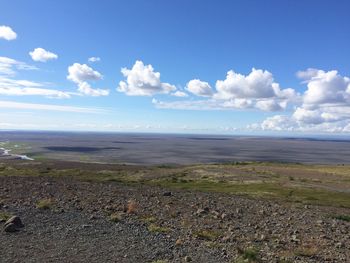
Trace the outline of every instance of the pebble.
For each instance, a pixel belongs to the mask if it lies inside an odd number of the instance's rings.
[[[184,260],[185,258],[185,262],[191,262],[192,260],[193,259],[189,256],[185,256]]]
[[[169,191],[165,192],[164,191],[163,196],[171,196],[173,194]]]

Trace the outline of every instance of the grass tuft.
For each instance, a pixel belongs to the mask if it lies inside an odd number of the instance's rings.
[[[170,229],[165,227],[162,227],[152,223],[152,225],[151,223],[148,227],[148,229],[150,232],[159,233],[166,233],[170,231]]]
[[[52,199],[46,198],[48,199],[42,199],[37,202],[36,207],[39,209],[47,210],[52,208],[53,203]]]
[[[200,230],[195,232],[194,231],[194,236],[198,238],[210,241],[213,241],[217,239],[220,235],[221,234],[217,232],[212,230]]]
[[[348,215],[336,215],[338,216],[334,216],[334,219],[340,220],[348,222],[350,222],[350,216]]]

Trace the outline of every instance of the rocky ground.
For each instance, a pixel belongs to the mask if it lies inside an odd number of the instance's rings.
[[[40,176],[0,176],[0,227],[4,230],[6,220],[13,215],[19,216],[25,227],[16,228],[9,232],[2,230],[0,234],[0,262],[202,262],[350,262],[350,235],[349,208],[326,207],[251,198],[237,195],[220,193],[209,193],[186,190],[176,190],[144,185],[129,185],[119,182],[87,182],[64,176],[60,177]]]

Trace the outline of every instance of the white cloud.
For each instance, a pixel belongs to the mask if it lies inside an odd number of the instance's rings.
[[[29,54],[34,61],[42,62],[46,62],[50,60],[53,60],[58,58],[58,55],[56,54],[39,47],[40,48],[35,48],[33,51],[29,52]]]
[[[178,91],[180,90],[176,91],[170,94],[173,96],[178,97],[188,97],[188,94],[182,91]]]
[[[3,75],[10,75],[12,76],[16,74],[17,70],[37,70],[37,68],[35,66],[29,65],[25,63],[11,58],[5,57],[0,57],[0,74]]]
[[[78,85],[78,91],[85,95],[90,96],[105,96],[109,95],[109,90],[103,89],[93,89],[87,81],[96,80],[100,80],[102,79],[102,75],[97,71],[93,70],[92,68],[85,64],[74,63],[74,64],[68,67],[68,74],[67,79],[71,80],[72,81]]]
[[[151,96],[158,93],[169,93],[176,90],[175,86],[168,83],[161,82],[160,77],[160,73],[154,71],[152,65],[146,65],[141,61],[136,61],[132,68],[133,69],[122,68],[121,72],[126,79],[125,81],[120,81],[119,86],[117,90],[131,96]]]
[[[261,126],[257,125],[255,125],[254,129],[270,130],[275,131],[290,131],[294,129],[295,128],[295,124],[293,120],[288,116],[282,115],[276,115],[272,117],[269,117],[266,119],[261,123]]]
[[[73,93],[51,89],[44,88],[44,84],[27,80],[15,79],[14,78],[18,71],[19,70],[32,70],[38,68],[28,65],[23,62],[17,61],[13,59],[5,57],[0,57],[0,95],[9,96],[43,96],[51,98],[70,98]]]
[[[300,95],[296,93],[294,89],[289,88],[285,89],[281,89],[278,83],[274,82],[271,72],[261,70],[257,70],[253,68],[251,73],[246,76],[236,73],[232,70],[228,72],[225,80],[218,80],[216,83],[216,90],[212,89],[208,82],[205,82],[198,79],[194,79],[188,82],[186,86],[186,90],[197,96],[208,97],[208,100],[200,100],[161,102],[155,105],[159,108],[199,110],[216,109],[252,109],[266,111],[278,111],[285,110],[290,102],[295,102],[300,99]]]
[[[350,80],[348,77],[344,77],[340,76],[336,70],[326,72],[322,70],[312,69],[307,70],[298,72],[298,76],[303,78],[307,84],[307,89],[305,93],[303,98],[304,106],[311,108],[316,108],[322,104],[350,104]]]
[[[1,38],[7,40],[9,40],[7,41],[13,40],[17,38],[17,34],[13,31],[11,27],[2,25],[1,27],[0,25],[0,40]]]
[[[88,58],[88,61],[94,63],[95,62],[99,62],[101,60],[100,57],[92,57]]]
[[[225,80],[218,80],[216,83],[216,88],[217,92],[214,97],[221,99],[246,98],[253,98],[257,99],[262,98],[273,98],[273,97],[286,99],[290,99],[296,95],[294,89],[289,89],[281,90],[278,83],[275,83],[273,77],[271,73],[265,70],[265,71],[258,69],[253,68],[250,74],[246,76],[238,73],[235,73],[232,69],[228,72]]]
[[[279,111],[285,109],[287,105],[287,103],[288,102],[284,101],[279,102],[278,100],[274,99],[264,99],[256,102],[255,107],[264,111]]]
[[[209,97],[211,97],[213,93],[212,89],[208,82],[205,82],[198,79],[193,79],[187,83],[187,85],[186,89],[190,92],[198,96]]]
[[[70,98],[72,93],[51,89],[42,88],[43,84],[35,82],[24,80],[15,80],[8,78],[4,78],[0,76],[0,95],[11,96],[44,96],[50,98]]]
[[[15,109],[37,110],[42,110],[67,112],[86,113],[102,113],[106,112],[104,109],[77,107],[71,106],[56,105],[46,104],[23,103],[10,101],[0,101],[0,108]]]

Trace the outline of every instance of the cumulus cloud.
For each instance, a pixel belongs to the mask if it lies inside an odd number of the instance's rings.
[[[94,63],[95,62],[99,62],[101,60],[100,57],[92,57],[88,58],[88,61]]]
[[[120,81],[117,90],[131,96],[150,96],[161,93],[166,94],[172,92],[176,90],[175,86],[168,83],[161,82],[160,77],[160,73],[154,71],[153,65],[146,65],[141,61],[136,61],[131,69],[122,68],[121,72],[126,79],[125,81]]]
[[[39,47],[40,48],[35,48],[33,51],[29,52],[29,54],[34,61],[41,62],[46,62],[50,60],[53,60],[58,58],[58,55],[56,54]]]
[[[271,73],[267,71],[259,70],[253,68],[251,73],[246,76],[236,73],[232,70],[228,72],[225,80],[218,80],[216,83],[215,90],[211,87],[209,83],[198,79],[194,79],[189,81],[186,86],[187,91],[197,96],[209,98],[206,100],[201,100],[197,101],[193,100],[188,101],[166,102],[162,101],[161,105],[157,103],[158,108],[195,109],[200,110],[200,106],[204,109],[252,109],[266,111],[280,111],[285,110],[290,102],[296,102],[299,98],[299,94],[296,93],[294,89],[289,88],[285,89],[281,89],[278,83],[275,82]]]
[[[186,89],[190,92],[197,96],[209,97],[212,96],[213,92],[211,87],[208,82],[205,82],[198,79],[193,79],[187,83],[187,85]]]
[[[273,75],[269,72],[265,70],[257,69],[253,68],[251,72],[247,76],[237,73],[232,70],[228,71],[227,75],[225,80],[218,80],[216,83],[216,88],[217,92],[214,97],[221,99],[244,98],[253,98],[257,99],[264,98],[274,98],[272,97],[287,99],[291,98],[296,95],[294,89],[289,89],[281,90],[278,83],[274,82]]]
[[[12,40],[16,39],[17,37],[17,36],[16,32],[13,31],[11,27],[2,25],[1,27],[0,25],[0,39],[4,39],[9,41]]]
[[[97,71],[93,70],[92,68],[85,64],[74,63],[74,64],[68,67],[68,74],[67,79],[71,80],[72,81],[78,85],[78,91],[83,94],[89,96],[105,96],[109,95],[109,90],[103,89],[96,89],[92,88],[88,81],[99,80],[101,80],[103,76]]]
[[[312,69],[307,70],[298,72],[298,76],[304,79],[307,84],[307,89],[304,95],[303,100],[305,107],[314,108],[318,107],[323,104],[350,104],[350,79],[347,77],[343,77],[335,70],[329,71],[327,72],[322,70]]]

